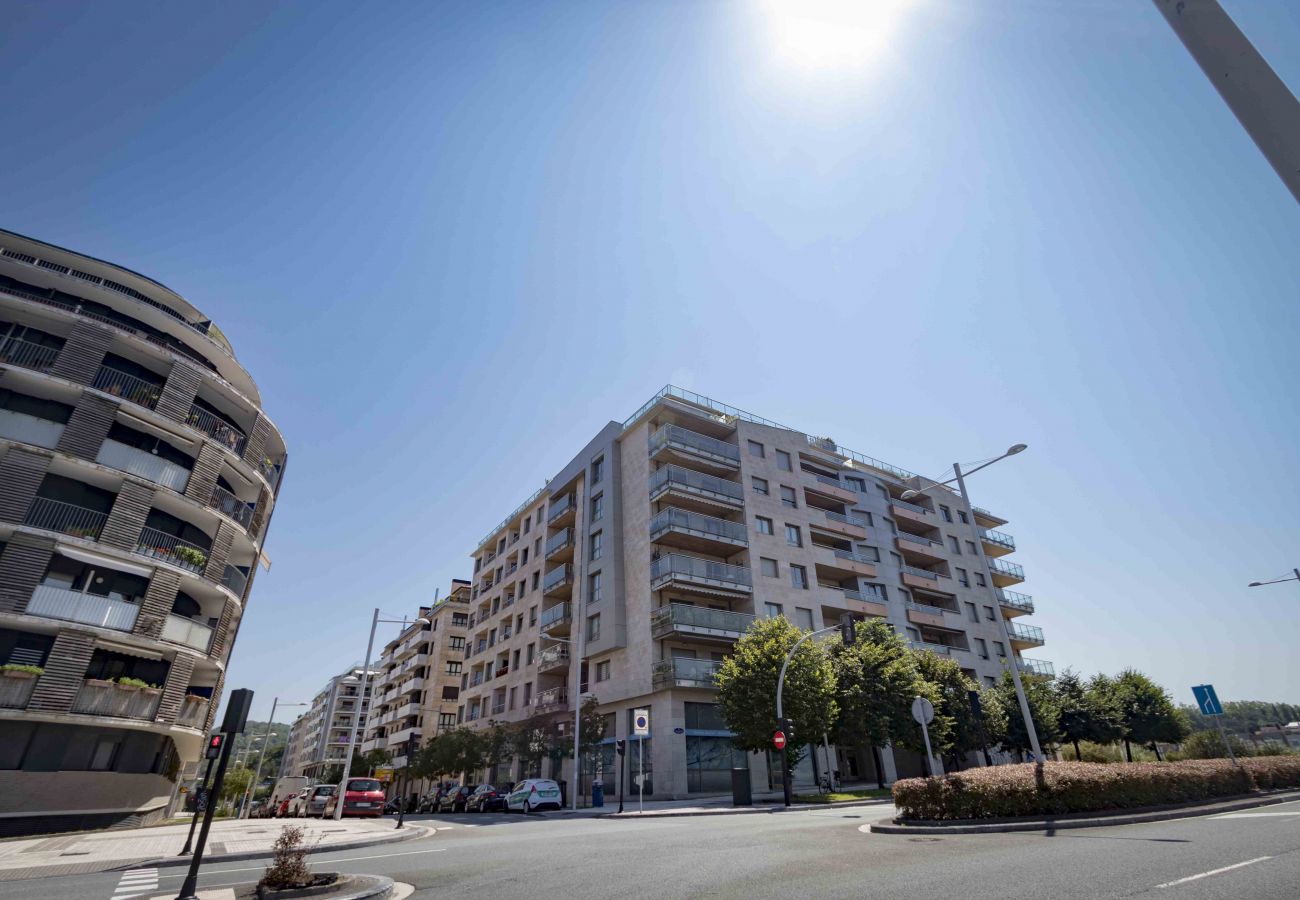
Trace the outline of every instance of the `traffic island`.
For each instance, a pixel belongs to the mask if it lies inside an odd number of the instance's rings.
[[[247,896],[263,900],[288,900],[292,898],[332,898],[336,900],[361,900],[365,898],[387,898],[393,890],[393,880],[384,876],[358,875],[330,872],[311,872],[307,862],[308,851],[303,842],[303,828],[295,826],[285,826],[274,844],[274,855],[262,878]]]
[[[266,891],[253,882],[231,886],[228,890],[233,894],[234,900],[295,900],[299,898],[322,898],[326,900],[396,900],[400,896],[410,896],[408,891],[399,892],[391,878],[373,875],[340,875],[335,873],[328,876],[333,879],[330,883],[303,888]],[[153,898],[153,900],[173,900],[172,893]],[[202,900],[211,889],[200,889],[198,896]],[[228,893],[224,895],[228,898],[232,895]]]

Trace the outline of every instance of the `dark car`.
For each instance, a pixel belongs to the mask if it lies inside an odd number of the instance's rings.
[[[474,789],[468,786],[459,786],[449,790],[440,796],[437,812],[465,812],[466,804]]]
[[[457,789],[459,785],[454,782],[446,782],[427,792],[421,799],[417,807],[418,812],[439,813],[442,798],[448,793]]]
[[[465,807],[466,812],[486,812],[495,810],[506,811],[505,793],[497,790],[492,784],[480,784],[468,798]]]

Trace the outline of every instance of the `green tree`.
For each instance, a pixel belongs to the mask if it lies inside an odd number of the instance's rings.
[[[716,677],[718,707],[724,721],[734,735],[734,745],[752,753],[769,749],[777,720],[775,698],[780,670],[787,655],[804,633],[783,616],[756,620],[745,635],[736,643],[732,655],[723,661]],[[797,744],[801,746],[817,741],[823,733],[829,731],[837,713],[834,673],[825,644],[811,639],[803,642],[789,663],[783,690],[783,714],[793,721]]]
[[[934,689],[928,695],[935,707],[935,722],[930,725],[931,740],[937,753],[948,762],[948,768],[961,769],[966,754],[984,749],[980,728],[970,704],[970,691],[980,691],[975,682],[964,674],[959,663],[951,658],[923,650],[915,653],[918,674]],[[1000,743],[1006,728],[1006,716],[999,697],[991,690],[979,692],[984,722],[984,733],[991,745]]]
[[[1167,691],[1142,673],[1128,668],[1111,681],[1112,696],[1120,713],[1121,735],[1125,743],[1127,758],[1131,761],[1131,743],[1149,746],[1160,757],[1157,742],[1178,743],[1189,733],[1190,729],[1185,718],[1174,704]]]
[[[243,796],[247,790],[254,776],[252,771],[246,767],[240,766],[227,771],[223,781],[219,801],[230,803]]]
[[[548,758],[557,759],[563,752],[564,736],[558,720],[551,714],[542,714],[533,716],[518,723],[510,732],[511,744],[514,754],[523,765],[525,773],[537,771],[542,760]]]
[[[1194,731],[1183,741],[1179,753],[1181,759],[1207,759],[1224,758],[1228,756],[1227,749],[1221,736],[1217,731]],[[1229,742],[1234,753],[1239,757],[1256,755],[1254,748],[1234,735],[1229,735]]]
[[[1041,749],[1060,741],[1059,712],[1055,694],[1048,677],[1022,673],[1021,680]],[[1007,726],[1003,744],[1004,748],[1024,753],[1032,750],[1016,693],[1012,673],[1008,670],[1003,672],[994,690],[1002,706],[1007,712]]]
[[[440,778],[444,776],[456,776],[475,771],[482,766],[484,755],[483,739],[480,733],[466,727],[461,726],[443,732],[426,742],[417,753],[413,765],[412,773],[419,778]]]
[[[915,656],[904,641],[882,619],[872,619],[855,625],[855,640],[852,646],[837,645],[831,655],[839,714],[833,732],[834,741],[844,746],[870,749],[875,755],[879,746],[890,743],[913,747],[921,742],[920,730],[911,717],[911,705],[917,695],[938,693],[921,678]],[[878,754],[875,758],[878,776],[882,769]]]
[[[1052,683],[1059,715],[1060,740],[1073,744],[1077,759],[1081,759],[1080,742],[1087,741],[1100,744],[1112,743],[1120,737],[1120,715],[1107,682],[1085,683],[1077,673],[1067,668]]]

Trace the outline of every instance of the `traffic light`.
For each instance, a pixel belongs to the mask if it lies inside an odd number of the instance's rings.
[[[616,739],[616,751],[618,755],[623,756],[626,752],[626,740],[622,739]]]
[[[793,721],[788,718],[783,718],[778,721],[778,727],[785,736],[787,747],[793,747],[795,731]]]
[[[845,646],[852,646],[855,641],[855,621],[851,614],[845,613],[840,616],[839,627],[842,641]]]
[[[205,758],[210,760],[217,759],[220,755],[224,740],[224,735],[219,733],[210,736],[205,754]]]

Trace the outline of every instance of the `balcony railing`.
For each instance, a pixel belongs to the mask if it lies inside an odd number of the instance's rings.
[[[805,474],[811,475],[814,479],[820,483],[835,487],[846,489],[844,484],[837,478],[816,473],[810,472]]]
[[[573,569],[572,564],[567,563],[547,572],[543,579],[542,587],[544,592],[549,592],[563,585],[572,583],[573,579]]]
[[[982,532],[981,536],[982,540],[1013,551],[1017,548],[1013,536],[997,531],[990,530]]]
[[[506,703],[504,699],[493,704],[491,708],[491,715],[499,715],[504,713],[506,708]]]
[[[283,466],[282,462],[278,463],[268,458],[264,458],[257,463],[257,468],[269,485],[273,492],[278,490],[279,483],[283,470]]]
[[[1026,642],[1041,644],[1045,642],[1043,631],[1041,627],[1016,623],[1009,621],[1005,623],[1011,638],[1020,640]]]
[[[161,635],[164,640],[184,645],[206,654],[210,650],[214,629],[205,624],[170,613],[166,618]]]
[[[539,673],[562,667],[567,669],[570,661],[570,654],[567,646],[554,646],[543,651],[537,658],[537,666]]]
[[[915,649],[928,651],[943,655],[951,655],[954,651],[959,652],[969,652],[969,648],[958,646],[920,640],[908,642]]]
[[[737,445],[704,435],[676,425],[668,424],[661,427],[649,437],[649,452],[652,456],[665,446],[673,445],[738,466],[740,459],[739,449]]]
[[[990,568],[993,572],[1020,579],[1024,579],[1024,571],[1021,565],[998,559],[988,559],[988,563]]]
[[[92,383],[92,387],[150,409],[154,409],[162,393],[163,385],[149,381],[105,365],[100,368]]]
[[[1021,671],[1031,674],[1040,675],[1051,678],[1055,677],[1054,664],[1048,661],[1025,658],[1021,657],[1018,661],[1019,665]]]
[[[574,531],[572,527],[566,527],[549,538],[545,544],[544,555],[547,558],[557,553],[574,545]]]
[[[740,484],[712,475],[673,465],[668,465],[653,472],[649,480],[649,490],[652,497],[663,491],[674,487],[682,489],[689,493],[701,494],[743,504],[743,489]]]
[[[661,580],[683,579],[689,581],[701,581],[724,586],[741,587],[747,590],[752,587],[752,577],[751,570],[747,568],[679,554],[668,554],[652,561],[651,570],[652,590],[654,582]]]
[[[177,718],[176,724],[183,727],[201,728],[205,720],[209,704],[207,699],[194,695],[186,695],[182,702]]]
[[[832,549],[832,553],[836,558],[851,562],[874,566],[876,561],[860,555],[855,552],[837,549]]]
[[[716,661],[678,657],[657,662],[653,668],[653,680],[656,684],[671,683],[677,686],[710,688],[715,687],[715,680],[722,663]]]
[[[72,705],[71,712],[80,714],[149,720],[154,718],[161,695],[160,689],[127,687],[111,682],[87,680],[82,685]]]
[[[64,502],[38,496],[33,501],[24,519],[24,524],[37,528],[63,533],[72,536],[93,540],[97,540],[104,524],[108,517],[106,513]]]
[[[243,527],[248,528],[254,512],[254,505],[241,500],[227,490],[219,486],[215,486],[209,499],[209,506],[234,520]]]
[[[137,550],[141,554],[165,561],[200,575],[208,561],[208,551],[175,536],[149,527],[143,527],[139,540]]]
[[[190,471],[161,457],[111,439],[104,439],[96,459],[99,464],[134,474],[179,492],[184,492],[190,476]]]
[[[19,709],[25,709],[33,692],[37,679],[35,675],[10,675],[0,673],[0,708]]]
[[[237,455],[242,454],[246,441],[246,435],[239,429],[200,407],[196,405],[192,406],[185,423],[205,433]]]
[[[564,515],[572,511],[576,508],[576,500],[573,493],[569,493],[551,501],[548,510],[548,523],[554,521]]]
[[[930,510],[920,505],[899,499],[895,498],[890,498],[890,504],[903,508],[922,515],[929,514]]]
[[[916,544],[923,547],[937,547],[942,548],[942,543],[927,538],[901,531],[899,531],[896,536],[901,540],[910,543]]]
[[[43,447],[50,449],[54,449],[62,435],[65,426],[61,423],[5,409],[0,409],[0,438]]]
[[[909,609],[913,609],[922,614],[942,617],[947,612],[953,612],[953,610],[946,610],[943,608],[915,602],[916,601],[909,601],[905,604]]]
[[[1002,589],[996,590],[1001,606],[1015,609],[1032,614],[1035,609],[1033,599],[1030,595]]]
[[[716,635],[738,638],[746,632],[755,620],[755,616],[751,614],[712,609],[684,604],[673,603],[654,610],[651,621],[652,633],[656,636],[676,631],[693,632],[705,632]]]
[[[17,338],[0,339],[0,363],[7,364],[40,371],[44,371],[51,367],[57,358],[60,350]]]
[[[567,687],[559,687],[539,692],[534,698],[533,702],[535,707],[539,712],[557,709],[562,709],[568,707],[568,696]]]
[[[655,515],[651,520],[650,529],[651,540],[656,540],[661,533],[671,530],[680,530],[703,536],[717,538],[728,543],[747,544],[747,531],[744,523],[733,522],[702,514],[668,507]]]
[[[543,610],[539,618],[539,628],[543,630],[569,619],[570,615],[570,604],[566,602]]]
[[[239,597],[242,597],[247,584],[248,576],[239,569],[232,565],[228,564],[224,571],[221,583]]]
[[[902,573],[911,575],[929,580],[938,581],[939,577],[938,573],[917,567],[904,565],[901,568]]]

